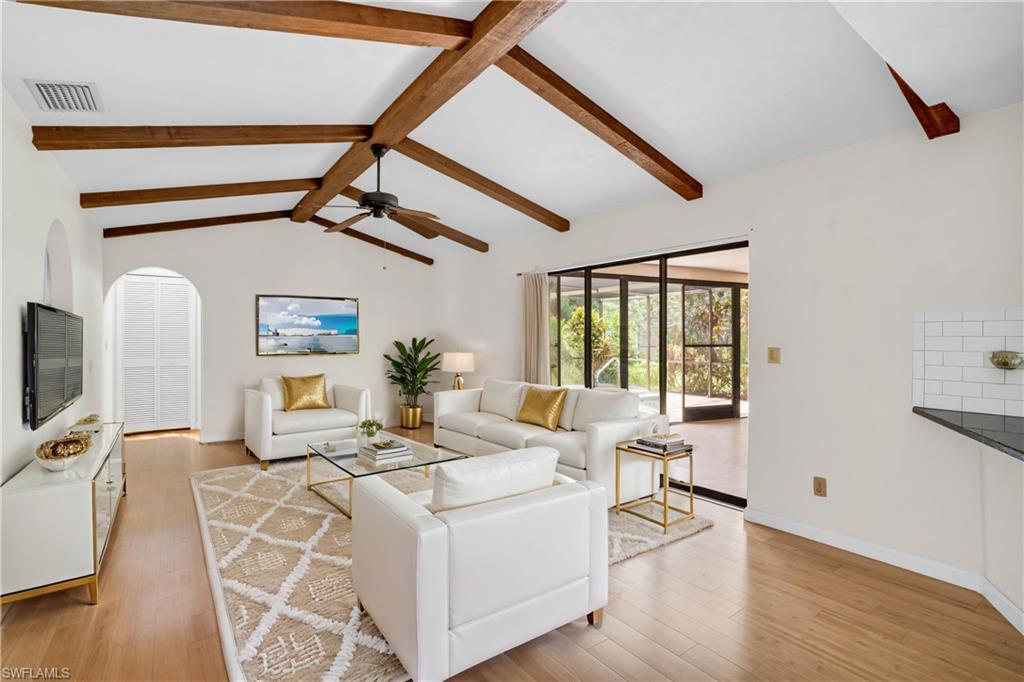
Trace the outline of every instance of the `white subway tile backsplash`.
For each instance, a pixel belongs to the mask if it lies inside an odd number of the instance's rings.
[[[1004,311],[998,310],[993,311],[989,311],[967,312],[963,313],[963,321],[969,321],[1002,320],[1006,319]]]
[[[929,365],[925,367],[925,379],[958,381],[962,380],[962,371],[961,367],[931,366]]]
[[[984,336],[1024,336],[1024,320],[1009,320],[1005,321],[989,321],[984,323]]]
[[[1024,385],[1002,384],[984,384],[984,389],[983,394],[985,398],[990,398],[1002,400],[1014,400],[1019,401],[1024,400]]]
[[[1004,401],[995,399],[977,398],[962,398],[962,410],[966,412],[971,412],[1004,415]],[[926,403],[928,397],[926,394]]]
[[[974,336],[982,334],[983,327],[983,323],[979,321],[974,321],[970,322],[944,322],[942,325],[942,332],[943,336]]]
[[[956,410],[958,411],[962,409],[962,398],[953,396],[935,395],[925,394],[924,399],[924,406],[930,408],[939,409]]]
[[[924,350],[924,342],[925,336],[924,327],[924,323],[913,323],[912,327],[913,339],[913,350],[917,351],[920,350]]]
[[[981,310],[970,312],[915,313],[912,318],[912,404],[936,408],[995,414],[1021,414],[1024,410],[1024,370],[1008,371],[991,366],[992,351],[1009,350],[1024,353],[1024,310]]]
[[[971,383],[946,381],[942,383],[943,388],[942,395],[950,395],[966,397],[982,397],[982,384],[978,383]]]
[[[950,351],[962,351],[962,337],[926,337],[925,342],[925,350]]]
[[[975,368],[970,367],[962,369],[962,381],[1000,384],[1004,383],[1003,370],[995,368],[984,367],[980,368]]]
[[[989,352],[997,350],[1003,350],[1005,345],[1005,337],[991,336],[992,337],[980,336],[965,336],[963,339],[963,351],[976,351]]]
[[[979,367],[983,366],[983,354],[980,352],[944,352],[944,365],[952,366],[971,367]]]

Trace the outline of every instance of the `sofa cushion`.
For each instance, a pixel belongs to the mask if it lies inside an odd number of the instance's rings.
[[[538,447],[542,446],[554,448],[559,454],[559,463],[581,469],[586,469],[586,453],[587,435],[585,431],[561,431],[554,433],[547,433],[530,437],[527,441],[528,447]]]
[[[484,381],[480,403],[480,411],[501,415],[511,420],[516,418],[525,384],[521,382],[493,380]]]
[[[472,505],[528,492],[552,485],[558,458],[557,452],[550,448],[528,448],[482,457],[476,457],[437,465],[434,469],[434,481],[433,494],[428,509],[435,513],[450,509]]]
[[[460,412],[445,414],[438,418],[439,427],[477,438],[479,428],[487,424],[508,423],[508,419],[499,415],[486,412]]]
[[[272,430],[274,434],[278,435],[352,427],[357,424],[358,418],[355,413],[345,410],[334,408],[321,408],[319,409],[309,409],[287,412],[283,410],[274,410],[272,414]]]
[[[623,390],[613,391],[588,389],[581,392],[573,418],[572,429],[578,431],[585,430],[588,424],[602,421],[634,418],[638,415],[639,407],[639,396],[634,393]]]
[[[496,424],[489,424],[481,426],[478,431],[478,438],[493,443],[512,449],[526,447],[527,441],[530,437],[551,432],[543,427],[530,424],[509,421]]]
[[[558,427],[567,431],[571,431],[574,416],[580,395],[584,389],[576,388],[569,388],[558,424]]]
[[[284,410],[289,411],[312,409],[326,409],[332,407],[328,400],[326,378],[322,372],[321,374],[302,376],[282,376],[284,391]]]
[[[269,394],[271,399],[271,410],[284,410],[284,390],[282,377],[279,375],[263,377],[260,382],[259,390]],[[333,407],[335,405],[334,400],[333,382],[327,377],[326,386],[328,403]]]

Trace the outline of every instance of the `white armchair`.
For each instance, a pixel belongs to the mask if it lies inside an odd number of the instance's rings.
[[[328,401],[331,408],[285,411],[281,376],[263,377],[259,389],[246,389],[244,400],[244,428],[246,452],[260,459],[261,468],[266,469],[272,460],[306,455],[307,443],[356,438],[358,423],[371,416],[370,392],[365,389],[328,382]]]
[[[469,459],[436,466],[433,498],[404,495],[380,477],[364,477],[355,482],[352,543],[354,588],[363,608],[368,612],[414,680],[441,680],[583,616],[598,627],[607,601],[607,505],[603,486],[554,474],[555,453],[548,448],[533,448],[488,457]],[[462,481],[470,498],[490,486],[501,498],[434,512],[439,487],[446,486],[449,501],[457,498],[444,476],[493,463],[514,477],[521,475],[527,457],[546,459],[548,484],[514,495],[489,472]]]

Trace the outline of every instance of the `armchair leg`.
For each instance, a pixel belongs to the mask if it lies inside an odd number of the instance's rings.
[[[269,466],[269,460],[260,460],[260,469],[264,471],[268,470]]]
[[[588,624],[596,628],[601,628],[603,621],[603,608],[599,608],[594,611],[587,614],[587,618]]]

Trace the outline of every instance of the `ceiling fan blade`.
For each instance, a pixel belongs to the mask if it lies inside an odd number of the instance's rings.
[[[358,214],[336,224],[330,227],[325,230],[326,233],[340,232],[350,227],[356,223],[371,215],[370,211],[364,213]]]
[[[356,205],[342,205],[330,204],[326,204],[321,208],[336,208],[359,209],[363,209],[363,207]]]
[[[439,217],[429,212],[399,207],[394,208],[395,213],[406,216],[424,218],[435,220],[439,220]]]

